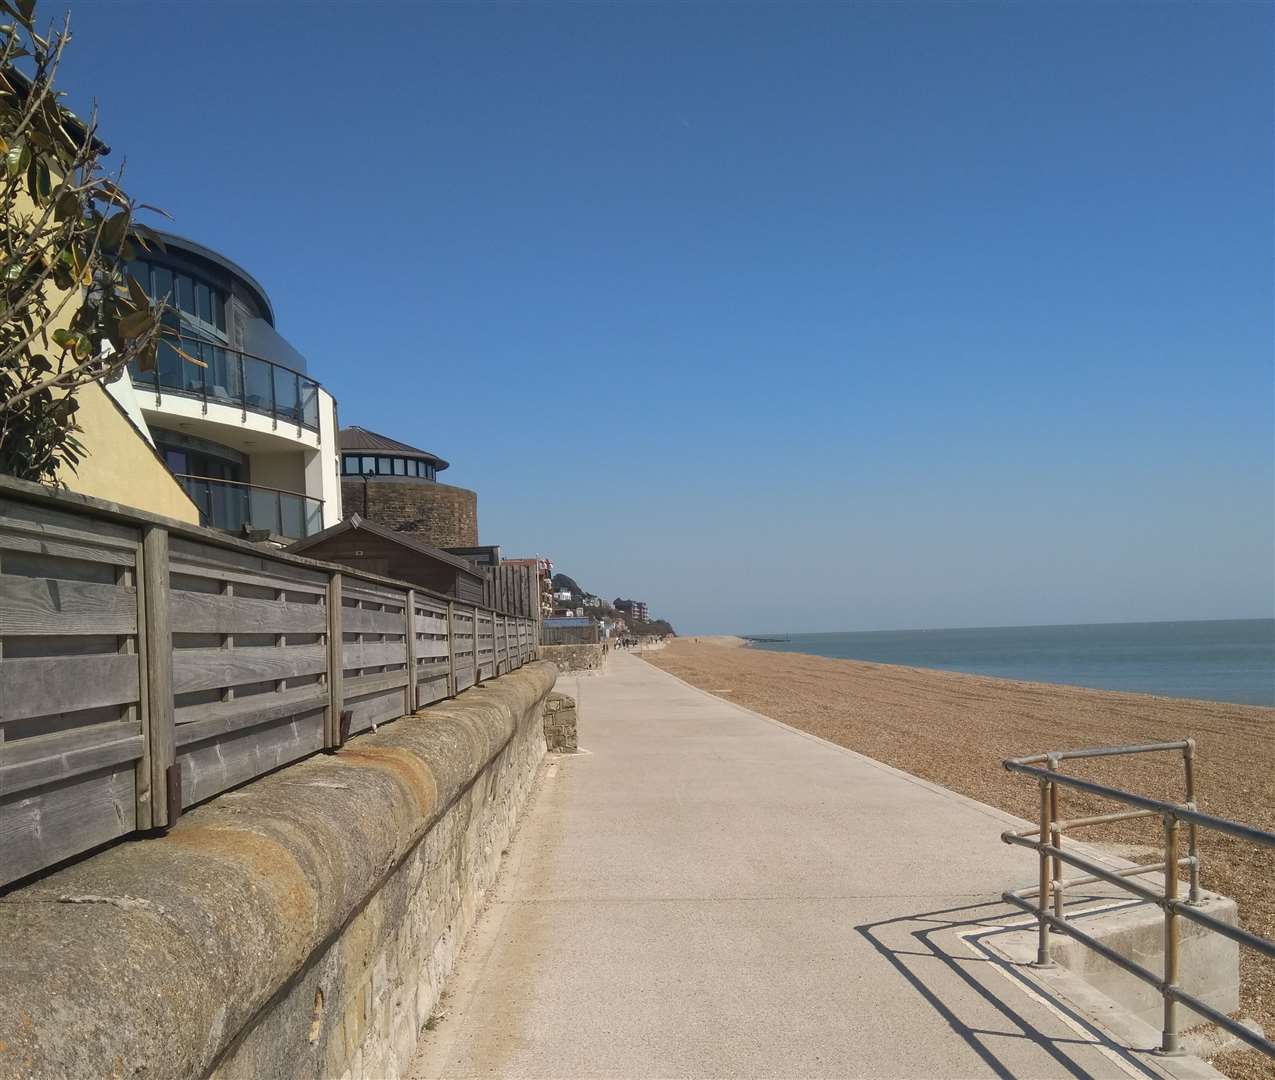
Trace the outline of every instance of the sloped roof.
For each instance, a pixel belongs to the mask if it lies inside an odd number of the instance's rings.
[[[417,540],[406,534],[391,530],[367,520],[356,513],[334,525],[294,543],[285,549],[292,553],[302,554],[331,537],[353,530],[362,530],[381,537],[423,556],[452,566],[480,579],[483,575],[482,570],[469,561]]]
[[[351,426],[340,429],[338,437],[339,446],[342,451],[374,451],[391,456],[407,456],[427,458],[433,461],[437,470],[447,469],[449,463],[432,453],[369,430],[360,426]]]

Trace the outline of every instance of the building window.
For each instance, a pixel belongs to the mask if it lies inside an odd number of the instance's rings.
[[[226,293],[206,280],[183,273],[174,274],[170,269],[140,260],[136,260],[129,265],[129,271],[153,299],[161,299],[167,296],[169,304],[181,312],[185,320],[204,329],[226,334]]]
[[[370,456],[350,454],[343,454],[341,464],[342,474],[349,476],[374,475],[404,477],[417,477],[431,480],[435,479],[436,469],[433,464],[422,459],[382,456]]]

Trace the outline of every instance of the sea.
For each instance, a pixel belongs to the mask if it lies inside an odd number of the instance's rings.
[[[751,641],[756,648],[954,671],[1023,680],[1196,699],[1275,706],[1275,619],[1227,620],[795,634],[782,641]],[[782,633],[757,637],[783,638]]]

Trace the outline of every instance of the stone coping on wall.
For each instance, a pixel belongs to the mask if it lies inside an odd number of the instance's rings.
[[[192,1076],[206,1074],[256,1016],[354,916],[388,876],[506,746],[529,715],[538,719],[556,675],[553,665],[540,661],[352,740],[338,753],[308,758],[218,797],[186,814],[166,836],[122,842],[0,897],[0,1077],[105,1075]]]

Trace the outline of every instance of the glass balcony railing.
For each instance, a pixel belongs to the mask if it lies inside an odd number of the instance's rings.
[[[157,396],[172,393],[228,405],[317,431],[319,427],[319,384],[303,375],[270,361],[205,341],[183,338],[179,344],[183,352],[203,362],[203,367],[184,358],[167,342],[160,343],[155,367],[149,371],[139,371],[136,362],[130,365],[130,374],[136,387],[154,392]]]
[[[323,500],[283,490],[178,473],[177,478],[200,510],[202,525],[241,534],[244,529],[263,530],[288,539],[301,539],[321,531]]]

